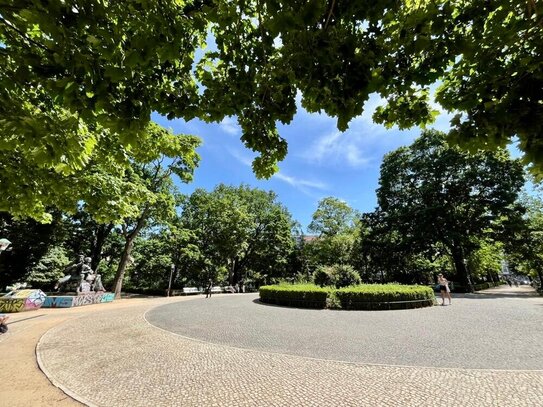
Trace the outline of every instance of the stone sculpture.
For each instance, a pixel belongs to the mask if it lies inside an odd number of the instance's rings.
[[[101,277],[97,272],[92,270],[91,265],[92,258],[79,255],[77,260],[68,265],[65,270],[66,275],[57,281],[55,288],[58,291],[76,291],[78,294],[85,293],[105,291],[101,281]]]

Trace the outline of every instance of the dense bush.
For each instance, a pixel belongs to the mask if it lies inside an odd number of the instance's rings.
[[[313,275],[313,280],[315,284],[321,287],[330,286],[333,284],[329,266],[319,266],[315,271]]]
[[[332,268],[333,283],[337,288],[346,287],[359,284],[361,283],[360,275],[354,270],[352,266],[348,265],[333,265]]]
[[[358,284],[360,283],[360,275],[349,265],[336,264],[332,266],[322,266],[318,267],[314,274],[314,283],[322,287],[327,286],[334,286],[337,288],[345,287]]]
[[[473,287],[474,291],[478,291],[498,286],[504,283],[505,282],[499,282],[495,283],[489,282],[484,282],[486,283],[482,283],[474,284]],[[461,293],[465,293],[470,292],[469,287],[460,285],[456,283],[452,289],[453,292]]]
[[[293,285],[283,283],[283,284],[267,286],[261,286],[259,290],[260,294],[260,299],[262,302],[280,305],[314,308],[324,308],[326,305],[326,301],[329,290],[312,284],[303,284]]]
[[[395,284],[379,285],[368,284],[337,289],[320,287],[308,284],[300,285],[283,284],[274,286],[265,286],[260,288],[260,298],[262,302],[293,306],[320,308],[327,306],[331,308],[376,310],[381,309],[392,309],[415,308],[433,305],[435,298],[432,288],[423,286],[411,286]]]

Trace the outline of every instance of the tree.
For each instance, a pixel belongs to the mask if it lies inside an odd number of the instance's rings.
[[[125,240],[125,243],[113,285],[116,297],[120,297],[125,272],[130,259],[135,240],[143,229],[148,226],[158,226],[175,218],[176,192],[171,177],[174,173],[180,177],[182,181],[187,182],[191,180],[193,171],[197,165],[199,158],[194,149],[200,142],[195,138],[179,139],[173,159],[169,164],[164,164],[165,157],[160,157],[150,164],[139,166],[134,166],[134,171],[131,175],[132,180],[145,188],[146,201],[139,206],[138,211],[133,217],[125,219],[121,226],[121,233]]]
[[[23,280],[30,283],[32,287],[47,288],[51,288],[54,282],[64,275],[64,270],[70,261],[64,248],[60,246],[53,246],[48,251],[37,263],[31,267],[30,272]]]
[[[316,238],[306,243],[303,248],[305,256],[314,267],[320,265],[328,266],[349,264],[351,260],[351,253],[355,241],[357,230],[356,226],[358,213],[342,200],[332,197],[327,197],[320,200],[317,208],[312,217],[312,221],[308,227],[309,232],[319,234]]]
[[[498,273],[500,272],[502,263],[505,259],[504,248],[503,242],[495,242],[489,239],[478,242],[478,247],[470,256],[467,260],[467,266],[475,279],[483,281],[496,282],[498,279]]]
[[[462,285],[471,286],[466,260],[480,247],[480,241],[486,237],[505,239],[500,224],[509,216],[515,216],[515,202],[524,182],[523,170],[519,162],[510,159],[506,151],[467,153],[447,144],[443,133],[427,131],[409,147],[401,148],[385,156],[381,169],[377,212],[383,229],[394,234],[404,248],[416,253],[434,253],[438,244],[446,249],[454,264],[457,275]]]
[[[312,265],[323,265],[330,266],[336,264],[343,265],[351,263],[353,246],[355,242],[355,230],[335,235],[318,237],[308,242],[304,246],[304,253],[306,257]]]
[[[193,265],[203,272],[202,282],[209,278],[216,279],[218,270],[225,269],[228,273],[228,284],[234,285],[256,274],[283,278],[294,243],[291,233],[292,220],[287,210],[277,202],[275,193],[250,188],[246,186],[231,187],[220,184],[211,193],[198,188],[183,205],[180,220],[182,229],[192,231],[191,243],[198,248],[198,260]]]
[[[134,259],[133,269],[130,275],[130,286],[133,287],[159,290],[164,293],[168,285],[172,262],[172,248],[171,241],[167,228],[157,233],[152,233],[138,237],[135,243],[133,255]]]
[[[516,265],[526,273],[539,278],[540,283],[543,283],[543,202],[540,196],[531,196],[527,194],[522,194],[520,201],[525,210],[522,218],[517,221],[514,229],[506,242],[505,246],[509,262]]]
[[[434,99],[445,110],[456,113],[452,121],[449,142],[466,147],[471,150],[504,148],[514,136],[519,138],[518,146],[524,153],[523,163],[533,165],[534,173],[543,174],[543,145],[541,138],[543,131],[543,111],[541,104],[543,100],[542,35],[543,4],[539,0],[516,1],[507,0],[487,1],[408,1],[398,10],[390,9],[380,39],[396,51],[386,57],[378,71],[387,83],[381,95],[387,99],[387,107],[376,110],[375,121],[392,124],[397,123],[405,127],[430,119],[432,111],[429,105],[429,84],[441,82]]]
[[[331,197],[327,197],[320,200],[317,208],[312,217],[312,221],[308,228],[309,231],[320,235],[333,236],[347,231],[353,228],[357,214],[347,203],[337,198]]]
[[[70,237],[70,232],[60,212],[54,211],[52,214],[52,221],[48,224],[42,224],[31,219],[17,220],[7,213],[0,212],[0,236],[7,238],[11,241],[10,250],[2,252],[0,256],[0,287],[4,287],[15,282],[22,282],[25,276],[29,274],[32,269],[53,247],[62,246]]]
[[[446,110],[458,112],[450,140],[483,148],[502,147],[516,134],[527,161],[541,170],[542,80],[541,3],[537,0],[455,1],[385,1],[373,2],[317,1],[280,3],[275,0],[254,0],[215,2],[210,0],[145,2],[129,0],[123,2],[23,0],[0,5],[0,130],[3,135],[0,151],[12,151],[17,144],[17,153],[9,160],[29,159],[34,151],[37,163],[48,163],[49,169],[70,171],[87,166],[105,131],[126,147],[143,137],[152,112],[188,120],[197,117],[207,121],[220,121],[226,116],[237,116],[243,131],[242,138],[247,147],[261,153],[252,164],[257,176],[270,176],[287,153],[287,144],[277,131],[276,122],[290,123],[296,111],[296,94],[302,93],[302,106],[311,112],[323,111],[338,119],[338,128],[345,131],[351,119],[361,114],[370,94],[376,92],[386,100],[386,106],[376,112],[375,120],[391,125],[396,123],[402,128],[429,123],[436,114],[429,102],[431,84],[442,83],[435,100]],[[217,46],[195,57],[209,33]],[[42,203],[35,197],[27,201],[37,214]],[[23,179],[32,182],[30,174]]]

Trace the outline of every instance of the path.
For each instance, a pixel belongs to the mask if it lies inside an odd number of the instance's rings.
[[[10,355],[23,337],[36,338],[50,326],[56,325],[41,338],[37,352],[42,366],[51,380],[72,396],[90,405],[117,406],[197,406],[201,405],[232,406],[427,406],[446,404],[469,406],[543,406],[543,370],[517,370],[448,368],[413,366],[372,365],[364,362],[347,363],[343,360],[328,360],[305,357],[301,355],[272,352],[242,342],[243,348],[227,346],[228,330],[211,344],[206,336],[213,330],[221,331],[224,326],[209,324],[207,313],[239,304],[233,308],[239,313],[244,306],[254,310],[274,310],[278,307],[267,307],[251,301],[251,295],[225,295],[206,300],[202,298],[184,298],[141,300],[125,300],[109,305],[89,306],[71,310],[46,310],[44,316],[12,325],[8,337],[0,339],[0,351],[9,357],[7,366],[35,363],[27,352],[14,359]],[[40,372],[23,366],[30,375],[10,377],[5,368],[0,370],[0,379],[3,384],[0,400],[9,400],[9,405],[77,405],[62,393],[51,386]],[[475,315],[482,300],[496,304],[506,301],[524,301],[541,314],[543,299],[539,297],[518,298],[521,289],[513,296],[503,289],[472,297],[455,298],[452,307],[435,307],[422,311],[451,314],[464,307]],[[193,325],[189,325],[194,340],[151,326],[144,318],[144,314],[151,321],[166,310],[176,309],[182,314],[199,303],[198,311],[192,314]],[[420,310],[407,311],[388,311],[374,314],[417,314]],[[26,404],[15,390],[23,388],[27,382]],[[169,329],[179,329],[173,313]],[[38,313],[26,313],[16,317],[30,317]],[[339,336],[336,343],[349,340]],[[527,323],[523,329],[537,328]],[[321,338],[313,336],[312,341],[318,343]],[[91,344],[99,344],[97,353]],[[323,315],[332,311],[315,311]],[[200,336],[194,334],[200,325]],[[46,398],[38,398],[43,390]],[[246,321],[249,326],[255,322]],[[526,332],[519,332],[521,338]]]

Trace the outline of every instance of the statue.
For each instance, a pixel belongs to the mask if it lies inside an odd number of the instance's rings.
[[[71,288],[79,294],[100,291],[105,291],[101,281],[101,276],[97,272],[92,270],[91,265],[92,259],[89,257],[84,257],[83,255],[79,255],[77,260],[68,265],[65,270],[66,275],[57,281],[55,288],[58,292],[62,288],[66,291],[66,288]],[[75,283],[77,285],[74,290]]]
[[[60,291],[68,286],[70,281],[75,281],[73,280],[79,279],[81,273],[80,272],[84,263],[84,255],[78,255],[76,260],[68,265],[65,269],[65,276],[59,279],[56,284],[54,288],[55,290]]]

